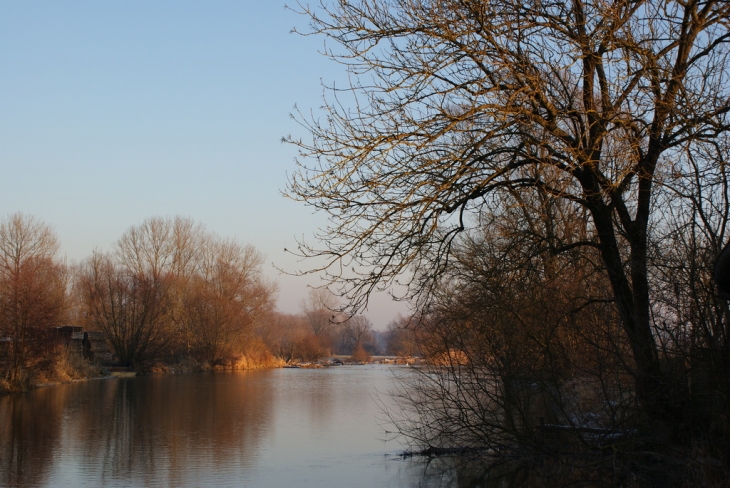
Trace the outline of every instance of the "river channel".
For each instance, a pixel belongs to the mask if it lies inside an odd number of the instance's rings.
[[[426,474],[422,460],[399,457],[404,447],[396,440],[388,439],[379,401],[390,402],[386,394],[394,385],[394,375],[404,372],[403,367],[367,365],[311,369],[279,369],[263,371],[146,376],[97,380],[41,388],[25,394],[0,396],[0,486],[220,486],[287,487],[446,487],[459,486],[447,473]]]

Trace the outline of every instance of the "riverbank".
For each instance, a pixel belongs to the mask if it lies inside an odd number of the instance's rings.
[[[367,359],[360,359],[356,357],[344,355],[336,355],[328,357],[315,361],[310,362],[298,361],[292,361],[286,362],[284,367],[291,368],[317,368],[350,365],[383,364],[386,365],[407,365],[420,364],[421,358],[390,356],[372,356]]]
[[[287,363],[283,359],[264,353],[255,355],[240,355],[213,363],[206,361],[199,361],[191,357],[185,358],[180,361],[172,363],[156,363],[152,365],[141,369],[138,374],[180,374],[198,372],[221,371],[237,371],[267,369],[278,368],[284,367]]]
[[[25,392],[35,388],[102,378],[109,376],[109,371],[102,366],[91,362],[75,354],[69,353],[64,353],[57,356],[42,367],[27,369],[20,369],[15,378],[9,379],[0,377],[0,394]]]
[[[20,377],[14,383],[0,377],[0,394],[21,393],[37,388],[96,379],[141,375],[176,374],[217,371],[237,371],[282,368],[322,368],[346,365],[387,364],[418,364],[419,358],[405,358],[393,356],[373,356],[365,360],[357,359],[350,356],[340,355],[330,356],[314,362],[286,361],[267,352],[258,351],[254,354],[243,354],[219,361],[214,364],[188,357],[175,362],[167,362],[159,361],[137,369],[98,364],[71,353],[62,354],[49,366],[36,370],[22,370]]]
[[[88,360],[76,354],[68,353],[61,354],[52,361],[40,368],[21,369],[15,379],[11,380],[0,377],[0,395],[26,392],[37,388],[95,379],[141,375],[160,374],[177,374],[213,371],[235,371],[280,368],[286,365],[286,361],[263,352],[256,354],[235,356],[218,362],[214,364],[204,361],[199,361],[191,357],[185,358],[175,362],[157,362],[135,369],[96,363]]]

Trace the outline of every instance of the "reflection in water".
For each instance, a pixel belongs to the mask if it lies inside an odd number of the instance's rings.
[[[373,397],[392,388],[392,369],[371,366],[312,369],[154,376],[104,380],[42,388],[28,394],[0,397],[0,486],[191,486],[228,485],[264,487],[293,486],[394,486],[444,487],[470,486],[459,472],[451,468],[436,470],[436,463],[426,467],[419,459],[402,460],[398,455],[401,445],[381,440],[384,434],[377,421],[380,410]]]
[[[269,424],[272,394],[268,389],[255,388],[255,382],[242,381],[246,375],[193,375],[162,377],[145,377],[107,382],[96,382],[107,390],[91,396],[99,402],[89,402],[69,423],[69,434],[74,438],[85,439],[84,470],[89,477],[107,482],[115,480],[138,480],[146,484],[164,483],[178,485],[195,478],[201,469],[218,472],[213,478],[224,477],[230,474],[226,468],[233,465],[244,468],[255,458],[256,443]]]
[[[260,385],[267,373],[259,373],[252,379],[245,373],[229,374],[144,377],[129,379],[116,379],[45,388],[27,394],[0,398],[0,465],[3,469],[0,484],[15,486],[87,482],[91,484],[123,484],[131,482],[148,485],[193,485],[203,472],[208,480],[225,479],[255,462],[258,441],[266,432],[271,421],[273,391]]]
[[[0,484],[11,486],[40,485],[44,484],[47,476],[47,468],[51,464],[54,454],[54,448],[61,433],[61,413],[64,403],[65,394],[48,389],[42,389],[35,392],[32,399],[28,396],[20,396],[0,398]]]
[[[418,487],[450,488],[524,488],[538,486],[563,486],[567,484],[555,480],[549,482],[544,478],[532,476],[528,468],[509,462],[485,462],[484,458],[477,457],[444,456],[425,460],[415,460],[414,463],[421,466],[421,481]],[[413,473],[418,471],[414,468]]]

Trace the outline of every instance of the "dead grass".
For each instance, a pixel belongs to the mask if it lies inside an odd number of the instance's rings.
[[[40,386],[101,377],[106,376],[103,369],[99,364],[94,364],[75,353],[70,352],[63,346],[59,346],[51,351],[51,357],[35,362],[31,367],[21,369],[15,381],[11,382],[4,378],[0,378],[0,393],[22,392]]]

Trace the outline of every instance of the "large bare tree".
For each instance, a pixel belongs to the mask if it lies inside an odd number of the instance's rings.
[[[691,157],[720,162],[727,134],[730,91],[728,80],[729,3],[722,1],[619,0],[523,1],[338,0],[315,8],[300,8],[311,20],[311,33],[326,36],[325,54],[346,66],[352,81],[350,87],[332,87],[324,104],[325,118],[298,118],[312,136],[311,140],[289,139],[300,147],[300,169],[292,176],[287,194],[329,214],[331,224],[319,234],[316,244],[301,244],[301,254],[326,258],[323,268],[360,309],[373,290],[406,281],[410,296],[420,296],[448,266],[451,247],[456,236],[478,223],[474,216],[487,207],[502,205],[502,195],[533,187],[576,206],[588,220],[588,232],[559,243],[554,252],[587,244],[598,250],[636,366],[636,393],[648,414],[678,416],[660,365],[656,331],[652,328],[648,252],[660,176],[703,179],[690,163]]]
[[[156,278],[141,272],[136,272],[115,261],[112,255],[97,252],[82,265],[78,283],[86,308],[87,327],[104,331],[113,348],[119,363],[128,367],[138,368],[158,358],[164,348],[171,342],[170,323],[170,278]]]

